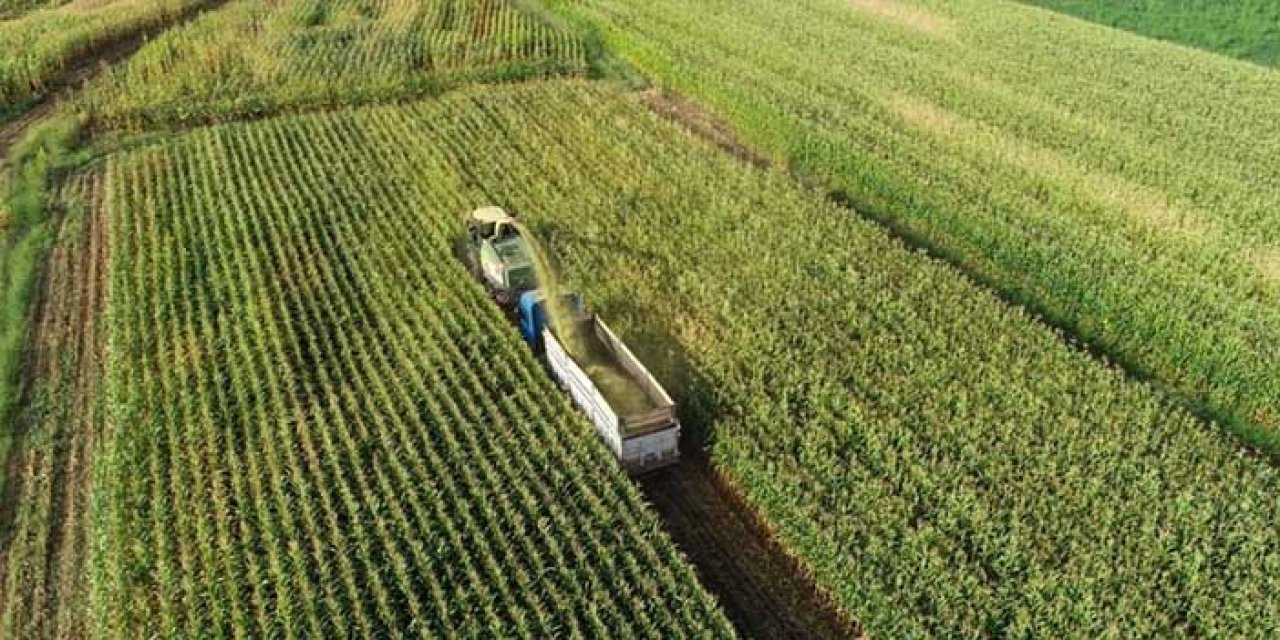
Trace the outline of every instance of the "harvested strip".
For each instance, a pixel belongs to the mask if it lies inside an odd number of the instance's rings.
[[[0,562],[0,636],[33,638],[85,636],[92,625],[87,616],[90,520],[93,479],[91,470],[102,419],[100,384],[104,342],[100,318],[105,302],[105,280],[108,244],[101,175],[74,176],[60,194],[57,204],[67,210],[41,286],[30,369],[34,373],[27,406],[19,417],[22,439],[10,462],[10,480],[6,485],[7,521]]]

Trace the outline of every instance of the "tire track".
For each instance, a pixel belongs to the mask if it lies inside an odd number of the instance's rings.
[[[693,563],[704,587],[715,595],[739,634],[746,638],[770,639],[791,638],[817,639],[861,637],[859,627],[840,613],[786,552],[763,523],[712,466],[697,446],[687,441],[682,443],[684,454],[680,464],[639,478],[637,482],[654,509],[660,514],[664,529]]]
[[[5,502],[14,512],[0,545],[4,584],[0,593],[0,636],[82,638],[89,634],[86,616],[87,581],[90,469],[99,415],[95,391],[101,370],[104,342],[98,328],[105,297],[106,236],[100,176],[76,176],[68,181],[61,200],[70,208],[84,208],[62,217],[57,241],[38,289],[28,371],[35,375],[17,419],[32,440],[20,439],[13,453]]]

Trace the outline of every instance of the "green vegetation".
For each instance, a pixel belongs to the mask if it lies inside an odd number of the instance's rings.
[[[0,62],[0,112],[6,112],[10,106],[28,101],[52,87],[72,65],[94,50],[138,32],[169,23],[204,0],[106,0],[95,2],[74,2],[43,10],[31,11],[16,19],[0,22],[0,50],[7,52]]]
[[[1194,418],[1099,362],[938,262],[910,251],[782,175],[751,170],[649,114],[634,98],[575,81],[455,93],[436,103],[303,118],[209,133],[202,140],[234,140],[243,151],[229,152],[213,141],[191,154],[191,164],[212,163],[226,174],[255,156],[287,173],[287,157],[316,157],[314,146],[348,144],[319,164],[341,175],[362,175],[359,188],[336,184],[324,192],[348,198],[315,211],[362,209],[369,223],[383,219],[384,192],[410,194],[387,210],[424,224],[458,224],[472,206],[497,203],[521,214],[556,257],[567,286],[576,284],[681,401],[687,425],[711,436],[716,459],[836,600],[875,636],[1102,636],[1241,635],[1280,624],[1275,592],[1280,571],[1280,475],[1268,462],[1243,454],[1230,435]],[[379,254],[397,238],[437,238],[410,227],[384,235],[340,220],[302,256],[321,265]],[[176,168],[174,182],[193,185],[182,201],[200,201],[205,188],[224,196],[226,215],[250,225],[260,207],[236,203],[278,192],[283,212],[306,203],[286,177],[274,188],[248,183],[205,183]],[[343,278],[414,301],[437,297],[413,282],[379,283],[373,273],[398,274],[422,262],[411,256]],[[365,296],[316,293],[315,279],[260,256],[259,262],[303,298],[328,307]],[[315,222],[272,217],[273,234],[315,228]],[[417,312],[379,312],[369,323],[413,323]],[[489,358],[475,357],[469,370],[490,376]],[[478,301],[460,315],[494,316]],[[212,270],[195,272],[215,283],[233,282]]]
[[[15,18],[32,10],[52,8],[65,4],[71,0],[0,0],[0,20],[6,20]]]
[[[1230,436],[1189,416],[936,261],[914,253],[783,176],[750,169],[647,113],[635,98],[584,82],[455,92],[435,103],[311,116],[204,130],[113,161],[109,184],[114,195],[111,384],[118,435],[101,462],[107,498],[97,576],[102,627],[127,635],[291,631],[307,634],[398,627],[412,615],[430,634],[466,621],[510,632],[524,607],[503,593],[557,602],[524,580],[525,538],[471,537],[474,555],[445,543],[417,555],[424,541],[487,528],[456,511],[478,503],[497,529],[546,511],[580,513],[544,541],[615,540],[618,546],[583,553],[574,570],[600,571],[585,594],[618,593],[619,584],[636,585],[635,599],[600,604],[605,627],[642,611],[666,636],[706,614],[669,552],[609,459],[491,305],[447,252],[467,210],[494,202],[521,213],[558,258],[567,283],[578,285],[684,404],[689,425],[712,437],[716,459],[841,605],[877,636],[1094,635],[1238,635],[1280,624],[1274,593],[1280,569],[1280,475],[1267,461],[1242,454]],[[600,568],[637,534],[656,559]],[[667,616],[669,602],[690,602],[688,614]],[[463,467],[471,476],[428,492]],[[654,565],[672,573],[637,583]],[[224,476],[197,471],[226,463]],[[350,551],[330,560],[326,545]],[[421,586],[411,576],[444,576]]]
[[[1016,4],[973,0],[917,2],[903,0],[685,1],[580,0],[553,4],[574,21],[592,23],[610,49],[663,85],[688,95],[729,121],[746,141],[834,191],[905,237],[961,265],[967,273],[1099,348],[1134,372],[1160,381],[1256,443],[1275,448],[1280,421],[1280,194],[1280,119],[1274,117],[1280,94],[1274,71],[1113,31]]]
[[[1161,39],[1197,47],[1265,65],[1280,66],[1280,4],[1272,0],[1146,0],[1021,0],[1027,4],[1038,5],[1087,20]]]
[[[0,637],[713,637],[734,632],[618,465],[452,251],[468,210],[493,203],[519,213],[557,265],[680,401],[683,424],[710,444],[714,464],[842,611],[876,637],[1240,637],[1280,629],[1280,468],[1191,411],[1195,409],[1265,446],[1280,445],[1280,147],[1275,71],[1084,24],[1017,3],[983,0],[547,0],[238,0],[154,41],[74,101],[85,117],[53,120],[14,150],[4,188],[0,417],[23,430],[0,592]],[[103,0],[32,10],[0,25],[0,41],[34,54],[0,70],[8,110],[37,94],[68,60],[181,4]],[[775,164],[773,171],[740,161],[651,111],[685,118],[730,150],[752,154],[691,103],[566,76],[629,78],[630,67],[703,104]],[[94,166],[75,148],[87,122],[119,148]],[[53,243],[35,320],[31,326],[33,274]],[[16,368],[30,361],[28,402],[14,411]],[[268,115],[284,117],[172,133],[171,129]],[[12,39],[63,20],[50,42]],[[1097,347],[1150,384],[1088,354]],[[1018,304],[1086,341],[1078,345]]]
[[[471,206],[448,154],[457,152],[426,133],[437,123],[446,126],[483,94],[465,94],[423,107],[303,116],[200,130],[110,158],[106,178],[111,236],[107,436],[97,445],[93,589],[94,629],[107,637],[386,637],[402,633],[431,637],[694,637],[731,635],[731,629],[589,425],[579,418],[501,313],[453,254],[453,243]],[[558,93],[532,93],[544,105]]]
[[[461,2],[454,0],[391,0],[383,3],[364,0],[240,0],[187,26],[166,33],[131,60],[100,79],[84,97],[83,106],[100,126],[143,130],[164,125],[201,123],[290,110],[393,100],[432,94],[460,83],[519,79],[588,71],[585,46],[569,31],[551,25],[504,0]]]
[[[28,337],[30,348],[22,365],[28,385],[20,411],[5,421],[21,430],[20,445],[13,450],[5,468],[15,475],[14,484],[5,490],[6,512],[13,519],[5,522],[5,569],[0,607],[0,638],[80,638],[89,636],[87,568],[93,444],[103,429],[99,382],[103,342],[97,320],[105,293],[104,239],[89,214],[102,215],[98,202],[101,182],[82,172],[70,175],[50,205],[59,210],[60,224],[49,234],[57,237],[43,267],[37,299],[32,306],[34,321]]]
[[[9,167],[3,181],[4,206],[0,213],[0,230],[4,231],[0,244],[0,340],[0,426],[0,463],[6,462],[13,435],[13,411],[18,398],[20,368],[23,362],[25,340],[27,333],[33,280],[52,236],[50,215],[52,208],[50,193],[59,174],[84,161],[84,154],[73,151],[79,131],[79,122],[73,117],[62,117],[47,122],[34,129],[18,144],[12,148],[6,162]],[[0,492],[4,491],[4,478],[0,476]]]

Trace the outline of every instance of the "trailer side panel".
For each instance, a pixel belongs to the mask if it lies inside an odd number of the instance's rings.
[[[622,458],[623,451],[619,419],[603,396],[587,375],[571,357],[550,330],[544,329],[542,335],[547,360],[556,379],[568,390],[576,405],[584,411],[595,426],[599,434],[617,457]]]
[[[679,444],[680,426],[675,422],[671,428],[622,440],[622,462],[627,471],[632,474],[639,474],[677,463],[679,459]]]

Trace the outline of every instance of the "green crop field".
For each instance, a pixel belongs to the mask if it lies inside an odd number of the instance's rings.
[[[1196,629],[1231,636],[1280,621],[1268,592],[1276,587],[1280,477],[1267,462],[1241,454],[1235,441],[1065,344],[1059,336],[975,287],[948,267],[911,252],[780,175],[752,170],[651,116],[634,97],[575,83],[464,92],[430,103],[207,130],[112,160],[106,188],[113,196],[111,334],[113,361],[107,375],[119,435],[109,439],[96,481],[111,489],[96,537],[99,624],[105,629],[186,634],[196,630],[369,631],[429,620],[439,631],[470,617],[438,603],[494,577],[476,557],[477,575],[419,588],[411,577],[445,560],[420,549],[414,521],[440,522],[444,542],[468,516],[431,515],[433,500],[416,492],[456,459],[490,461],[445,504],[498,501],[507,474],[547,468],[529,455],[561,455],[579,472],[611,464],[578,421],[555,417],[563,402],[448,251],[460,215],[479,203],[498,202],[523,213],[577,283],[682,400],[691,425],[715,439],[715,457],[840,603],[875,636],[1003,633],[1166,636]],[[569,497],[553,488],[586,482],[565,477],[513,509],[559,509]],[[597,537],[632,507],[579,506]],[[317,548],[289,540],[352,548],[351,565],[328,566]],[[520,603],[502,602],[475,623],[509,625]],[[499,568],[529,555],[494,543],[490,552]],[[219,460],[230,466],[222,482],[206,482],[198,472]],[[697,619],[697,607],[687,616],[653,618],[670,631]],[[521,446],[528,436],[566,452],[537,454]],[[617,487],[597,505],[628,504],[626,491]],[[222,513],[239,513],[239,529],[224,530]],[[523,363],[514,373],[487,367],[492,361]],[[654,595],[677,589],[671,579],[655,581]],[[492,593],[530,593],[517,582]],[[194,504],[219,505],[203,519]],[[201,428],[173,433],[174,420]]]
[[[12,20],[0,20],[0,51],[7,52],[0,59],[0,114],[12,110],[18,105],[41,94],[58,81],[63,73],[80,58],[95,48],[143,29],[168,23],[184,11],[201,4],[204,0],[112,0],[98,1],[81,0],[68,3],[47,3]],[[23,6],[21,2],[13,7]]]
[[[583,73],[587,63],[585,47],[572,32],[549,25],[504,0],[461,2],[454,0],[391,0],[379,3],[362,0],[238,0],[226,8],[169,33],[100,81],[83,97],[84,108],[101,126],[142,129],[157,125],[189,124],[290,110],[398,99],[429,94],[460,83]]]
[[[0,0],[0,20],[6,20],[18,17],[30,11],[45,8],[52,8],[69,2],[71,0]]]
[[[0,128],[0,421],[0,638],[622,637],[1002,637],[1274,637],[1280,628],[1280,230],[1280,84],[1274,70],[1006,0],[232,0],[151,40],[129,58]],[[537,265],[604,318],[679,404],[681,466],[631,478],[494,299],[459,257],[469,212],[502,206],[539,247]],[[15,111],[145,24],[166,25],[193,2],[0,0],[0,38]]]
[[[429,107],[414,108],[409,119],[431,125],[382,136],[403,146],[407,158],[446,156],[471,187],[463,202],[498,202],[521,212],[558,258],[568,282],[584,292],[680,399],[691,422],[714,438],[716,458],[847,610],[875,636],[1094,635],[1165,637],[1190,630],[1230,636],[1280,624],[1280,607],[1263,595],[1279,586],[1280,538],[1273,524],[1280,515],[1280,474],[1263,460],[1243,455],[1231,436],[1196,420],[1065,343],[1061,337],[977,288],[945,266],[904,249],[875,228],[793,186],[785,176],[750,170],[648,114],[635,100],[584,84],[459,95],[445,119]],[[440,180],[412,174],[387,180],[439,184]]]
[[[1280,3],[1270,0],[1044,0],[1022,0],[1028,4],[1041,6],[1084,19],[1156,38],[1193,46],[1269,66],[1280,66]]]
[[[390,110],[210,129],[110,158],[98,180],[109,247],[105,372],[99,404],[105,416],[92,450],[92,522],[89,527],[90,627],[102,637],[310,637],[412,635],[492,637],[728,635],[724,620],[587,424],[577,418],[505,319],[452,254],[453,232],[467,205],[446,157],[411,151],[393,140],[452,116],[455,101],[415,113]],[[36,606],[49,579],[38,548],[49,543],[39,530],[20,533],[8,574],[3,620],[6,637],[44,636],[51,618]],[[38,481],[17,522],[47,523]],[[47,475],[35,458],[31,477]]]
[[[968,273],[1093,344],[1135,373],[1161,381],[1251,439],[1275,447],[1280,421],[1280,154],[1280,85],[1272,71],[1098,27],[1003,1],[809,0],[782,4],[760,0],[706,2],[579,0],[552,3],[570,19],[597,29],[605,43],[660,84],[686,93],[729,121],[745,140],[841,194],[861,211],[965,268]]]

